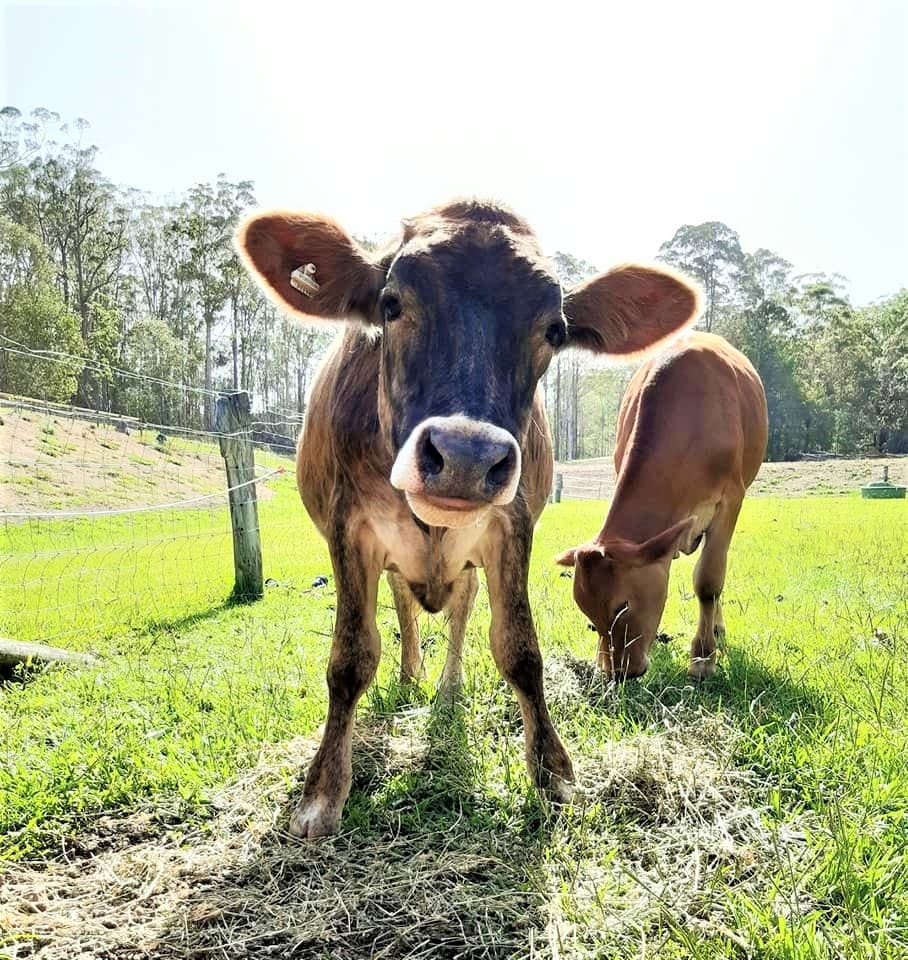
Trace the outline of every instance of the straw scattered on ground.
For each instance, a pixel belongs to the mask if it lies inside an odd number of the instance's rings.
[[[601,754],[577,757],[580,788],[572,809],[546,812],[536,825],[451,818],[446,830],[402,831],[393,809],[384,810],[383,827],[302,846],[285,834],[290,802],[317,741],[310,737],[265,749],[258,764],[212,799],[213,817],[193,827],[174,822],[167,811],[150,809],[100,816],[63,845],[53,860],[8,865],[0,880],[0,945],[9,957],[49,960],[231,957],[433,958],[635,956],[643,942],[679,925],[695,936],[720,938],[742,948],[720,896],[729,876],[758,896],[768,895],[766,876],[777,869],[781,843],[789,860],[802,856],[803,841],[790,830],[781,835],[752,804],[751,776],[731,765],[736,736],[721,716],[681,705],[664,710],[661,728],[614,739]],[[428,755],[429,710],[410,710],[380,721],[362,718],[355,753],[355,790],[372,791],[397,776],[441,776]],[[551,661],[551,697],[607,701],[611,690],[585,664],[565,658]],[[488,805],[510,788],[493,774],[473,787]],[[506,749],[517,754],[519,734],[508,731]]]

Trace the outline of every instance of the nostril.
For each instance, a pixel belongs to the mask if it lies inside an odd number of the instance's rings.
[[[438,476],[443,470],[445,461],[442,455],[432,441],[431,434],[427,432],[421,446],[420,467],[424,476]]]
[[[506,455],[489,469],[486,476],[486,480],[490,487],[495,488],[505,487],[510,480],[513,470],[514,458],[510,449]]]

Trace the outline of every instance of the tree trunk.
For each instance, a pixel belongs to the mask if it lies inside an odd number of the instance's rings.
[[[205,346],[204,373],[206,395],[205,400],[205,427],[210,430],[213,426],[213,416],[214,408],[211,395],[212,391],[212,341],[213,317],[206,315],[205,320],[206,335]]]
[[[560,460],[562,455],[561,442],[561,358],[557,357],[556,363],[555,401],[554,404],[552,422],[554,435],[553,440],[555,459]]]
[[[240,388],[239,367],[238,362],[239,358],[238,351],[238,331],[237,327],[238,323],[236,298],[234,296],[231,303],[232,323],[232,334],[231,339],[233,375],[232,385],[234,392],[238,392]]]

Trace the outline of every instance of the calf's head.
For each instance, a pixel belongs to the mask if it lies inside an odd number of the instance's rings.
[[[600,668],[618,680],[642,676],[649,667],[649,651],[656,636],[667,596],[670,564],[684,538],[689,535],[695,519],[689,517],[643,543],[635,543],[624,540],[593,541],[568,550],[555,559],[557,563],[574,568],[573,590],[575,602],[592,623],[600,638],[598,661]]]
[[[382,252],[368,253],[328,217],[304,213],[269,212],[253,215],[238,229],[237,247],[251,273],[278,304],[305,321],[346,319],[362,324],[381,337],[381,365],[377,387],[383,438],[394,459],[389,481],[406,495],[411,510],[427,524],[462,527],[477,521],[490,506],[508,504],[517,493],[521,472],[521,449],[530,424],[535,389],[556,351],[573,344],[603,354],[632,355],[646,350],[694,321],[698,295],[686,282],[666,270],[635,266],[618,267],[564,292],[527,223],[501,206],[475,201],[456,201],[404,222],[400,236]],[[291,282],[291,274],[307,266],[315,284]]]

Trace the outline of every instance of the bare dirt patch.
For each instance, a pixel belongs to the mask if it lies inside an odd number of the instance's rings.
[[[890,482],[905,485],[908,481],[908,455],[883,458],[836,459],[764,463],[757,478],[749,490],[748,496],[766,496],[799,497],[814,495],[844,495],[856,493],[862,485],[882,478],[884,466],[888,466]],[[609,499],[613,495],[615,484],[615,470],[610,457],[557,463],[554,469],[564,475],[563,499]]]

